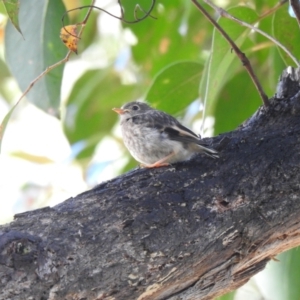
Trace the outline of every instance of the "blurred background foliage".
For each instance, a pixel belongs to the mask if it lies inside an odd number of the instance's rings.
[[[123,23],[99,10],[93,10],[79,43],[78,55],[72,55],[70,61],[52,71],[36,84],[10,117],[2,144],[0,159],[0,223],[8,222],[15,213],[57,203],[77,194],[102,181],[112,178],[137,166],[123,146],[117,122],[117,116],[111,109],[133,100],[146,100],[155,107],[177,116],[188,126],[203,136],[212,136],[234,129],[253,114],[261,104],[260,98],[244,68],[224,39],[202,15],[189,0],[157,1],[149,18],[134,24]],[[19,25],[22,36],[8,18],[4,3],[0,1],[0,122],[7,115],[29,83],[48,66],[65,57],[67,50],[59,39],[62,14],[68,9],[90,4],[92,0],[26,0],[21,2],[17,20],[11,20]],[[297,248],[279,255],[280,262],[271,262],[264,271],[251,279],[245,286],[218,299],[275,299],[300,299],[300,254]],[[268,97],[274,95],[279,76],[287,65],[295,66],[294,62],[275,44],[261,35],[227,19],[220,19],[219,23],[241,48],[248,57]],[[281,5],[271,13],[266,13],[279,3],[274,0],[224,1],[220,0],[214,2],[237,17],[256,26],[274,37],[284,45],[299,59],[299,25],[290,14],[288,4]],[[141,18],[151,5],[151,0],[121,1],[126,21],[134,21],[136,16]],[[115,0],[101,0],[94,4],[116,15],[120,16],[120,8]],[[70,13],[65,20],[66,25],[81,22],[86,14],[87,8]],[[211,8],[199,1],[215,19],[219,16]],[[17,0],[12,0],[12,9],[16,9]],[[142,8],[135,11],[136,4]]]

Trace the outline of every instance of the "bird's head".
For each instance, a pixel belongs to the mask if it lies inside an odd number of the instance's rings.
[[[152,108],[148,105],[146,103],[134,101],[135,102],[130,102],[122,106],[122,108],[113,108],[113,110],[121,116],[121,118],[125,117],[126,118],[145,113],[147,111],[152,110]]]

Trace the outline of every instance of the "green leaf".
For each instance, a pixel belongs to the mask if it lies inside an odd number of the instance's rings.
[[[206,65],[204,75],[202,78],[200,86],[200,94],[204,101],[205,107],[204,116],[212,115],[217,101],[217,97],[223,87],[237,72],[242,66],[242,64],[230,47],[228,43],[220,33],[215,30],[213,36],[212,51],[211,58]],[[249,34],[249,30],[230,20],[226,19],[220,19],[219,24],[236,44],[240,47],[244,44]],[[229,12],[236,17],[243,20],[248,23],[253,24],[257,18],[255,11],[247,7],[236,7],[229,10]]]
[[[14,110],[19,102],[15,105],[14,105],[4,118],[2,121],[2,123],[0,125],[0,154],[1,152],[2,143],[4,135],[7,125],[8,122]]]
[[[215,300],[234,300],[234,299],[236,292],[234,291],[232,292],[230,292],[226,294],[216,298]]]
[[[256,10],[258,13],[259,14],[263,14],[263,13],[268,11],[274,7],[275,6],[279,4],[279,1],[277,0],[269,0],[267,1],[255,0],[252,2],[254,2]]]
[[[20,20],[25,40],[23,40],[10,23],[7,24],[5,34],[5,47],[6,59],[12,74],[16,79],[22,91],[26,90],[30,83],[49,66],[57,62],[65,57],[67,50],[59,38],[61,23],[61,17],[65,10],[64,6],[61,0],[52,1],[48,0],[43,1],[37,0],[32,0],[28,1],[22,1],[20,7]],[[60,65],[51,71],[34,85],[27,96],[30,101],[46,112],[56,116],[59,116],[60,90],[63,70],[64,66]]]
[[[1,2],[3,2],[5,9],[10,20],[13,25],[22,36],[21,28],[20,30],[19,23],[19,9],[20,1],[18,0],[4,0]]]
[[[89,158],[92,154],[97,144],[104,136],[109,134],[113,126],[117,120],[117,115],[111,109],[115,107],[119,107],[125,103],[133,100],[137,98],[139,94],[136,86],[130,85],[121,85],[120,80],[112,70],[90,70],[83,75],[76,83],[68,99],[64,121],[64,129],[71,146],[78,142],[81,149],[77,149],[79,153],[78,158]]]
[[[300,57],[300,49],[299,45],[300,41],[299,31],[299,27],[296,19],[291,17],[288,12],[287,7],[284,7],[278,10],[277,10],[273,17],[273,33],[276,38],[285,46],[286,46],[295,57],[298,58]],[[283,59],[287,66],[295,66],[295,63],[281,48],[277,47]]]
[[[254,47],[256,48],[255,55],[251,61],[252,66],[256,73],[267,95],[274,95],[274,87],[276,87],[279,78],[282,71],[285,67],[284,63],[275,44],[265,37],[258,33],[255,36],[255,43]],[[273,36],[272,29],[272,17],[267,17],[262,20],[258,23],[259,29],[272,36]]]
[[[151,87],[146,96],[146,100],[148,101],[157,108],[172,114],[180,112],[185,108],[193,101],[199,97],[198,86],[203,69],[203,65],[197,62],[189,61],[184,61],[182,62],[178,62],[164,68],[156,77]]]
[[[214,134],[216,135],[225,132],[230,131],[234,129],[242,123],[253,114],[262,103],[258,94],[247,73],[243,71],[241,71],[230,81],[227,83],[221,91],[217,102],[216,103],[214,114],[215,119]]]
[[[4,80],[3,79],[8,77],[11,76],[9,71],[4,61],[0,58],[0,81]]]
[[[0,95],[2,95],[4,100],[9,102],[11,101],[13,97],[12,98],[11,88],[7,86],[7,79],[11,76],[6,64],[4,62],[0,57]]]
[[[4,2],[0,0],[0,16],[2,15],[6,16],[7,14],[4,4],[2,6],[1,2],[2,3]]]

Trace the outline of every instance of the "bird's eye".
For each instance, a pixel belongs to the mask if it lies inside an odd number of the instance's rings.
[[[132,110],[136,110],[135,111],[139,109],[139,106],[135,105],[132,107]]]

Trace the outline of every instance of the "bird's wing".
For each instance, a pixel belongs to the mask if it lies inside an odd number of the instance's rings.
[[[185,143],[195,143],[200,145],[204,145],[204,143],[200,141],[199,137],[192,131],[181,124],[178,120],[171,116],[160,111],[153,110],[145,114],[147,122],[145,122],[145,126],[155,128],[163,134],[166,134],[169,138],[169,139]]]
[[[170,139],[173,140],[185,143],[194,143],[199,144],[200,140],[198,136],[196,135],[191,131],[187,128],[180,124],[175,124],[167,126],[166,125],[163,129],[163,132],[167,134]]]
[[[133,123],[142,125],[145,127],[155,129],[163,136],[167,136],[171,140],[176,141],[187,144],[191,143],[199,145],[202,150],[208,155],[214,158],[218,157],[216,150],[209,148],[209,145],[206,143],[198,136],[195,133],[178,122],[175,118],[160,111],[155,110],[151,110],[138,115],[133,116],[127,120],[131,119]]]
[[[170,140],[178,141],[184,143],[194,143],[204,147],[204,148],[210,146],[202,140],[192,131],[181,124],[178,120],[171,116],[160,111],[155,110],[151,110],[141,114],[134,116],[130,118],[134,124],[140,124],[147,128],[152,128],[157,130],[163,135],[167,135]],[[217,151],[211,150],[212,153],[216,153]]]
[[[177,123],[164,127],[163,131],[168,134],[169,138],[172,140],[178,141],[180,142],[189,144],[190,143],[196,144],[199,146],[198,151],[201,149],[205,154],[213,158],[218,158],[218,152],[215,150],[209,147],[210,146],[206,143],[192,131],[185,127],[181,124],[175,119]]]

